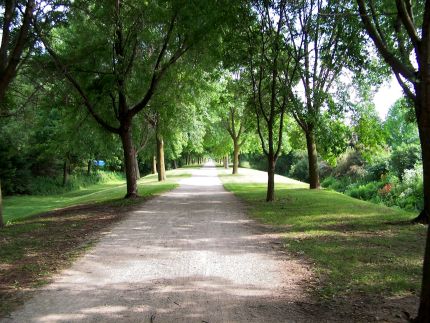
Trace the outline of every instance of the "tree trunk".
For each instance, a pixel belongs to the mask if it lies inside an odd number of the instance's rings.
[[[232,174],[238,174],[239,160],[239,153],[240,149],[239,145],[235,142],[234,143],[233,161],[233,169]]]
[[[120,135],[122,143],[124,155],[124,166],[126,178],[127,186],[127,192],[124,198],[134,198],[138,196],[138,190],[136,177],[135,156],[134,146],[132,140],[132,133],[131,128],[127,127],[121,131]]]
[[[68,180],[69,169],[68,166],[68,159],[67,157],[64,161],[63,168],[63,181],[62,185],[65,186]]]
[[[317,148],[316,150],[315,136],[312,130],[311,130],[307,132],[306,133],[306,137],[308,157],[309,171],[309,179],[310,189],[319,189],[320,187],[320,183],[318,165]]]
[[[157,143],[157,167],[158,177],[158,181],[163,181],[166,179],[165,170],[164,150],[164,142],[162,136],[158,135],[156,139]]]
[[[0,183],[0,228],[4,227],[5,223],[3,217],[3,212],[2,197],[1,184],[1,180]]]
[[[225,170],[226,169],[230,168],[229,167],[229,157],[230,156],[226,155],[223,160]]]
[[[89,176],[91,173],[92,164],[92,160],[88,160],[87,169],[87,175]]]
[[[155,154],[152,159],[152,174],[156,174],[157,172],[157,160]]]
[[[173,168],[176,169],[178,168],[177,161],[175,160],[173,160]]]
[[[137,155],[137,153],[135,153],[134,163],[136,175],[136,178],[137,180],[141,178],[139,166]]]
[[[274,178],[275,174],[275,168],[276,162],[275,158],[272,153],[267,156],[268,158],[268,163],[267,167],[268,179],[267,192],[266,201],[269,202],[274,201],[275,197],[275,182]]]
[[[429,80],[422,86],[422,88],[417,90],[417,98],[416,105],[417,117],[421,147],[422,152],[423,174],[424,208],[417,220],[422,223],[429,223],[430,209],[430,75],[428,75]],[[430,225],[427,229],[427,236],[426,243],[423,266],[423,272],[419,310],[418,311],[418,316],[415,321],[420,323],[425,322],[430,322]]]

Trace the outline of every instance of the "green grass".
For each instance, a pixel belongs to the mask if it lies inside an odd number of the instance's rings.
[[[133,210],[133,205],[141,203],[148,197],[171,189],[177,186],[177,179],[191,175],[185,170],[167,171],[168,180],[159,184],[155,175],[147,176],[139,181],[139,194],[141,198],[124,200],[122,197],[126,194],[125,182],[120,180],[113,180],[107,183],[94,185],[86,188],[59,195],[45,196],[24,196],[7,198],[5,202],[5,214],[9,224],[0,231],[0,318],[13,310],[26,299],[28,290],[46,284],[55,272],[70,265],[73,260],[88,249],[106,229],[126,216],[129,210]],[[78,208],[54,212],[47,216],[40,216],[36,214],[79,204],[95,204],[88,207]]]
[[[252,178],[245,176],[233,176],[222,173],[221,178],[226,188],[251,205],[251,215],[265,223],[274,225],[285,230],[285,247],[297,255],[305,258],[314,265],[314,270],[321,282],[316,290],[323,299],[360,293],[388,295],[402,295],[419,294],[426,227],[421,225],[413,225],[408,222],[415,214],[386,207],[355,199],[339,193],[323,190],[311,190],[303,188],[298,185],[276,184],[276,201],[272,203],[265,202],[266,184],[253,182]]]
[[[104,183],[92,185],[78,190],[72,191],[62,194],[46,196],[13,196],[4,198],[4,219],[6,223],[10,223],[26,219],[34,215],[61,208],[83,204],[104,202],[121,199],[126,193],[125,180],[113,179]],[[175,170],[167,172],[167,181],[162,183],[158,183],[156,175],[149,175],[143,178],[138,181],[139,195],[143,197],[150,195],[157,194],[175,187],[177,179],[188,175],[186,170]],[[129,203],[128,201],[124,201],[116,203]]]

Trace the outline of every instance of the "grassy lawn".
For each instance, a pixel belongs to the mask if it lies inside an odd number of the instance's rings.
[[[147,176],[139,181],[139,193],[141,197],[137,199],[127,200],[121,199],[125,194],[125,183],[121,181],[95,185],[81,190],[55,196],[26,196],[7,198],[5,202],[5,214],[9,224],[0,231],[0,318],[10,312],[25,300],[31,293],[32,288],[42,285],[49,281],[52,274],[67,266],[78,256],[95,242],[103,231],[109,230],[110,226],[123,218],[127,215],[127,211],[131,210],[150,196],[169,190],[177,186],[177,180],[190,175],[186,170],[176,170],[167,172],[168,180],[160,184],[154,175]],[[74,205],[81,205],[74,208],[60,209]],[[48,211],[52,212],[36,215]]]
[[[109,182],[94,185],[78,190],[59,195],[43,196],[16,196],[4,198],[4,218],[5,222],[13,222],[26,219],[34,215],[61,208],[77,205],[91,203],[97,203],[121,199],[126,193],[125,180],[113,180]],[[186,170],[179,169],[166,172],[168,177],[167,182],[158,183],[156,175],[149,175],[143,178],[138,181],[139,189],[139,194],[143,197],[159,193],[174,188],[176,181],[179,177],[188,176]]]
[[[266,183],[257,183],[249,170],[244,175],[234,176],[220,170],[220,176],[226,188],[251,205],[251,215],[265,223],[277,226],[285,231],[285,247],[299,256],[303,256],[314,265],[314,269],[320,282],[317,289],[319,296],[328,299],[341,296],[347,297],[354,294],[397,296],[415,295],[419,293],[426,227],[421,225],[413,225],[408,222],[415,214],[405,212],[355,199],[339,193],[325,190],[308,190],[306,184],[289,183],[277,183],[276,188],[276,201],[272,203],[265,203]]]

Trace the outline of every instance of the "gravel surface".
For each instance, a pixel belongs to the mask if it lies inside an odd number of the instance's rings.
[[[73,266],[59,274],[51,284],[41,290],[20,309],[3,322],[128,322],[293,322],[316,321],[299,305],[307,300],[304,290],[310,276],[308,269],[281,251],[279,241],[246,216],[245,208],[237,198],[223,188],[212,166],[193,171],[193,176],[182,180],[180,187],[147,202],[138,210],[132,212],[128,218],[114,227],[84,256],[75,262]]]

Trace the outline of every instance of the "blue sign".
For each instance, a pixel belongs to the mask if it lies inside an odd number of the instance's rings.
[[[95,160],[94,163],[95,166],[104,167],[105,165],[105,161],[101,160]]]

